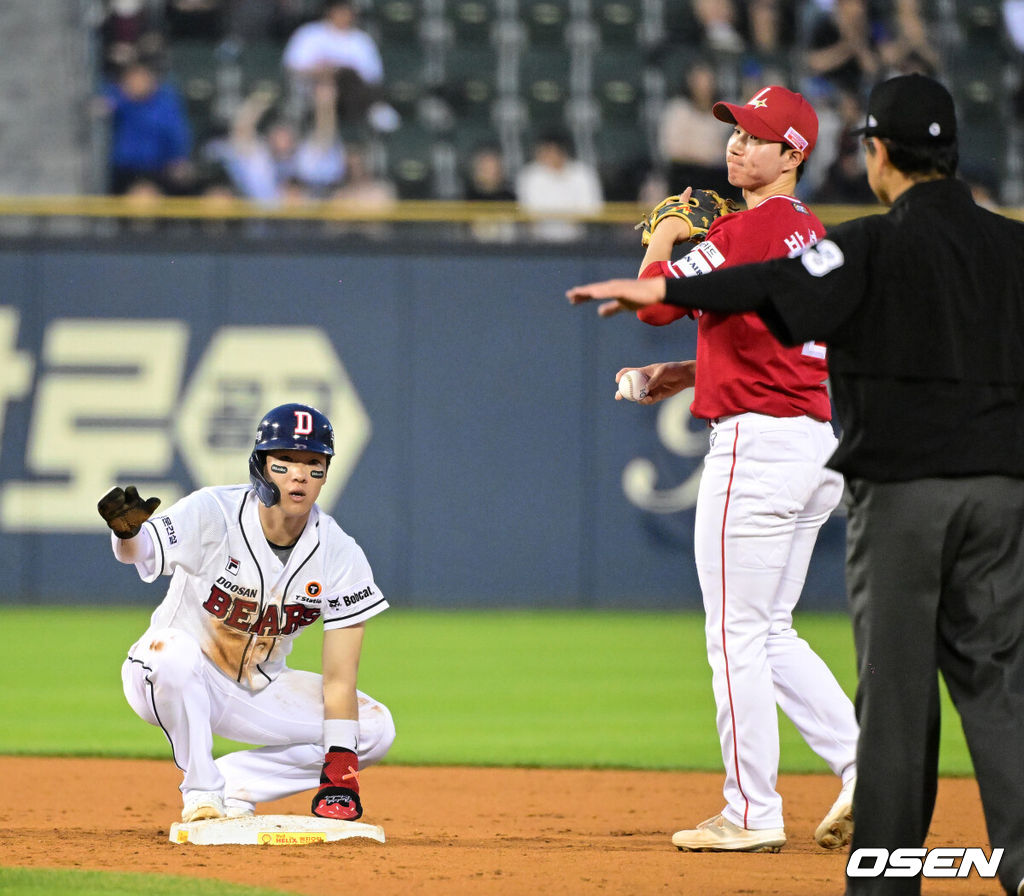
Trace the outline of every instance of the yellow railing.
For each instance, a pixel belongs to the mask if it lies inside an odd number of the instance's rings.
[[[82,195],[78,196],[0,196],[0,217],[85,217],[89,218],[313,220],[411,223],[503,221],[530,221],[542,216],[526,214],[513,202],[480,202],[425,200],[402,200],[381,207],[339,200],[315,200],[293,205],[268,205],[240,199],[212,197],[126,197]],[[603,224],[635,224],[647,209],[635,203],[607,203],[600,214],[575,217],[581,221]],[[880,205],[814,205],[813,209],[827,227],[857,217],[885,212]],[[1008,208],[999,210],[1006,216],[1024,221],[1024,208]],[[565,215],[556,217],[573,217],[569,208]]]
[[[524,214],[514,202],[476,202],[425,200],[403,200],[380,206],[340,200],[313,200],[290,205],[264,204],[246,200],[215,197],[181,197],[47,196],[0,197],[0,216],[50,217],[55,216],[123,218],[232,219],[339,220],[404,222],[472,222],[489,219],[533,221],[537,216]],[[609,203],[602,214],[583,219],[611,223],[635,222],[643,214],[640,206],[628,203]]]

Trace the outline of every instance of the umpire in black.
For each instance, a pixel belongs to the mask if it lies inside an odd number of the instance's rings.
[[[659,302],[717,311],[755,310],[784,344],[827,341],[830,377],[842,439],[829,465],[845,475],[848,487],[847,582],[858,662],[857,714],[860,725],[851,859],[847,871],[847,894],[920,894],[921,879],[857,875],[875,863],[852,861],[857,848],[921,848],[927,835],[936,797],[939,736],[939,669],[959,712],[979,785],[991,847],[1004,850],[997,874],[1007,893],[1024,895],[1024,224],[979,208],[957,174],[957,126],[952,97],[936,80],[910,74],[881,83],[872,91],[862,135],[869,185],[890,212],[846,222],[801,256],[676,280],[616,280],[569,289],[571,302],[607,299],[601,313]]]

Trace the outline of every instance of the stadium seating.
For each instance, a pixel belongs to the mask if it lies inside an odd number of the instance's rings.
[[[566,29],[570,21],[571,13],[568,0],[520,0],[520,18],[526,30],[527,41],[533,46],[564,46]]]
[[[218,72],[219,64],[213,44],[208,41],[193,39],[180,39],[173,42],[170,49],[170,68],[171,80],[179,90],[185,102],[189,120],[197,141],[202,141],[216,132],[223,123],[218,121]]]
[[[427,198],[444,178],[446,170],[462,168],[473,148],[486,139],[501,142],[512,175],[525,159],[531,138],[551,127],[569,128],[582,158],[595,162],[615,199],[632,188],[629,173],[658,166],[653,140],[661,104],[683,86],[685,74],[702,50],[692,5],[678,0],[362,0],[363,22],[379,43],[384,58],[387,101],[401,114],[401,125],[395,133],[376,135],[402,196]],[[1010,59],[997,3],[966,0],[950,5],[942,27],[945,75],[972,136],[962,147],[967,160],[1003,153],[1012,116],[1003,88],[1024,69],[1022,59]],[[232,60],[239,71],[233,88],[228,66],[213,41],[177,39],[171,49],[172,68],[201,136],[224,119],[226,90],[245,92],[281,79],[281,43],[270,40],[243,45]],[[752,71],[773,82],[799,86],[805,73],[795,52],[769,56],[714,54],[722,91],[735,90]]]
[[[642,3],[638,0],[596,0],[593,6],[593,17],[598,28],[602,46],[609,47],[635,48],[642,43],[640,26],[642,19]]]

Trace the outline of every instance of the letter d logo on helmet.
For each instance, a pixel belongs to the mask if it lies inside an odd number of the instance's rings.
[[[269,508],[280,500],[279,490],[264,474],[265,455],[270,451],[286,449],[308,451],[325,455],[327,466],[334,453],[334,434],[332,425],[324,414],[311,406],[295,403],[290,403],[276,407],[265,414],[258,427],[254,447],[249,460],[250,481],[260,501]]]

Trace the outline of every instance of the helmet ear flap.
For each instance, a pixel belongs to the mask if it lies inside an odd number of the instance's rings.
[[[277,486],[266,477],[263,470],[265,454],[254,450],[250,456],[249,463],[250,481],[258,498],[264,506],[271,507],[280,501],[280,492]]]

